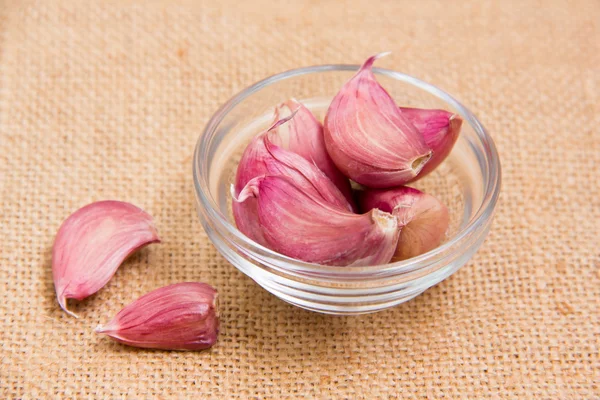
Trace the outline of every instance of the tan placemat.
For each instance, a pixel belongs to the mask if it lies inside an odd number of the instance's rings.
[[[489,398],[600,399],[600,183],[600,3],[596,1],[420,2],[250,1],[244,2],[0,2],[0,291],[0,393],[3,398],[73,397],[116,398],[184,397],[211,398]],[[476,257],[452,277],[412,301],[380,314],[346,318],[325,316],[297,309],[266,293],[217,254],[195,217],[190,154],[201,129],[218,106],[244,87],[271,74],[304,65],[357,62],[382,49],[395,52],[377,65],[401,70],[443,87],[477,113],[496,140],[503,162],[503,192],[493,230]],[[83,318],[76,320],[60,311],[55,300],[50,267],[52,238],[64,217],[87,202],[108,198],[131,201],[154,215],[164,243],[146,248],[128,261],[101,292],[71,308]],[[142,351],[120,346],[91,331],[136,297],[157,287],[182,280],[201,280],[215,285],[221,293],[222,333],[217,347],[202,353]]]

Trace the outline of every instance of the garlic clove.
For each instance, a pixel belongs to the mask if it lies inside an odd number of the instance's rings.
[[[107,324],[96,328],[97,333],[105,334],[117,341],[127,345],[136,347],[169,350],[200,350],[210,348],[216,343],[219,330],[219,322],[217,304],[217,291],[207,283],[185,282],[171,285],[157,289],[142,296],[124,308]]]
[[[131,254],[143,246],[160,241],[151,216],[139,208],[129,203],[118,201],[99,201],[80,208],[63,222],[56,236],[53,248],[52,261],[53,278],[58,301],[61,308],[70,315],[78,317],[67,309],[67,299],[81,300],[100,290],[111,278],[124,260]]]
[[[398,218],[398,222],[401,229],[397,247],[392,261],[400,261],[423,254],[439,246],[445,238],[449,225],[449,216],[447,207],[434,197],[413,188],[402,186],[397,188],[381,190],[370,189],[359,192],[359,205],[362,210],[378,209],[385,212],[390,212]]]
[[[360,266],[381,264],[389,262],[397,246],[399,232],[397,218],[388,213],[376,209],[361,215],[336,208],[322,199],[305,192],[288,177],[276,176],[253,178],[234,201],[244,202],[250,199],[256,199],[259,219],[268,248],[290,257],[309,262],[337,266]]]
[[[291,152],[274,145],[270,142],[268,137],[265,137],[265,145],[272,158],[267,162],[270,175],[279,175],[289,177],[295,184],[309,195],[318,197],[336,209],[353,212],[353,207],[342,193],[324,173],[313,164],[297,154]]]
[[[382,188],[400,185],[416,177],[431,157],[432,152],[417,129],[406,119],[392,98],[377,81],[372,71],[373,62],[383,54],[379,54],[371,57],[365,62],[356,75],[347,82],[333,99],[325,117],[324,130],[325,145],[328,153],[340,171],[351,179],[365,186],[376,188]]]
[[[353,199],[348,178],[346,178],[334,164],[325,147],[322,124],[316,119],[309,109],[295,99],[290,99],[276,107],[275,112],[275,119],[277,120],[290,115],[296,110],[295,116],[287,123],[280,125],[269,133],[269,138],[273,144],[297,154],[315,165],[334,183],[347,199],[349,203],[353,205]]]
[[[426,144],[432,149],[433,153],[431,158],[416,177],[411,180],[412,182],[425,176],[434,170],[437,166],[443,162],[450,153],[459,136],[463,120],[458,114],[454,114],[444,110],[430,109],[406,108],[401,107],[402,114],[412,123],[423,136]]]
[[[339,190],[323,172],[313,164],[299,155],[275,145],[271,141],[268,133],[289,121],[295,115],[291,115],[278,121],[264,133],[254,138],[245,150],[237,170],[235,184],[231,193],[235,198],[249,181],[256,177],[267,175],[280,175],[289,177],[301,188],[312,195],[319,197],[334,207],[345,210],[352,211],[353,207]],[[263,245],[266,243],[258,218],[255,199],[251,198],[242,203],[234,201],[232,207],[237,227],[240,231],[253,240]]]

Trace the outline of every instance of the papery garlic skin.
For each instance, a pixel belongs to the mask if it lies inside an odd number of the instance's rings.
[[[125,307],[107,324],[96,328],[96,332],[104,334],[123,344],[136,347],[169,350],[203,350],[211,347],[216,343],[219,330],[219,322],[217,304],[217,291],[208,284],[195,282],[185,282],[171,285],[157,289],[141,297]]]
[[[400,261],[420,255],[434,249],[442,243],[446,236],[450,221],[447,207],[433,196],[412,188],[403,186],[391,189],[383,189],[379,190],[369,189],[358,193],[358,199],[361,210],[365,211],[375,209],[391,213],[398,218],[398,223],[401,228],[397,248],[391,261]]]
[[[433,150],[433,155],[420,172],[411,182],[421,178],[427,175],[443,162],[450,153],[459,136],[463,120],[458,114],[454,114],[444,110],[432,109],[406,108],[401,106],[402,115],[412,123],[423,136],[425,143]]]
[[[273,144],[297,154],[310,162],[315,164],[338,188],[344,195],[350,204],[354,205],[352,193],[349,181],[336,166],[326,150],[322,124],[317,120],[309,109],[295,99],[289,99],[276,107],[275,112],[275,119],[278,120],[292,114],[296,110],[295,116],[288,122],[277,127],[269,132],[269,138]]]
[[[383,264],[389,262],[397,246],[399,229],[397,218],[388,213],[376,210],[360,215],[335,208],[321,199],[302,191],[291,179],[279,175],[253,178],[234,201],[242,203],[251,199],[256,199],[259,219],[268,247],[275,251],[293,258],[313,263],[337,266],[361,266]]]
[[[160,242],[156,228],[150,215],[141,209],[129,203],[118,201],[99,201],[80,208],[63,222],[55,239],[52,255],[52,264],[53,278],[58,301],[61,308],[70,315],[78,317],[67,309],[67,299],[81,300],[100,290],[111,278],[125,259],[138,249],[151,243]]]
[[[237,169],[235,184],[232,191],[233,197],[237,196],[250,180],[257,177],[267,175],[286,176],[293,180],[300,188],[310,194],[321,198],[336,208],[352,211],[353,207],[340,191],[322,171],[313,164],[299,155],[275,145],[270,140],[269,133],[291,119],[293,114],[278,121],[264,133],[255,137],[245,150]],[[232,207],[237,227],[240,231],[253,240],[263,245],[266,243],[258,218],[255,199],[249,199],[243,203],[233,202]]]
[[[325,145],[328,153],[340,171],[353,180],[368,187],[383,188],[401,185],[416,177],[431,157],[432,152],[417,129],[406,119],[392,98],[377,81],[372,71],[373,62],[382,55],[376,55],[368,59],[353,78],[346,83],[332,101],[325,117],[324,130]]]

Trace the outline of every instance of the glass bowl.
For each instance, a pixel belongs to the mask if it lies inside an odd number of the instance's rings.
[[[500,191],[501,173],[498,153],[492,140],[476,117],[459,102],[439,88],[410,76],[390,70],[373,68],[378,80],[396,100],[397,104],[408,107],[443,108],[461,115],[464,120],[461,135],[448,158],[432,174],[410,185],[436,196],[449,207],[451,222],[446,241],[432,251],[402,262],[362,267],[331,267],[303,262],[277,253],[253,241],[237,230],[232,214],[230,189],[241,154],[252,137],[268,128],[273,118],[273,109],[279,103],[293,97],[304,103],[322,121],[330,101],[342,86],[358,69],[359,65],[324,65],[297,69],[278,74],[250,86],[224,104],[211,118],[197,143],[193,160],[193,174],[199,218],[207,234],[220,253],[233,265],[269,292],[287,302],[312,311],[333,314],[358,314],[379,311],[409,300],[450,276],[468,261],[481,245],[489,231]]]

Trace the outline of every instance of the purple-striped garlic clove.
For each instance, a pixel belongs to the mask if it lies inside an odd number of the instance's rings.
[[[442,163],[450,153],[459,136],[463,120],[458,114],[454,114],[444,110],[432,109],[406,108],[401,107],[402,115],[412,123],[423,136],[426,144],[430,147],[433,152],[432,156],[417,176],[410,181],[414,181],[423,177],[430,173]]]
[[[70,315],[78,317],[67,309],[67,299],[81,300],[93,294],[105,286],[125,259],[138,249],[151,243],[160,242],[157,231],[150,215],[134,205],[119,201],[99,201],[80,208],[66,219],[61,226],[55,239],[52,255],[52,264],[53,278],[58,301],[61,308]]]
[[[297,154],[310,162],[315,164],[338,188],[346,198],[350,204],[354,205],[352,193],[349,181],[336,166],[327,152],[324,139],[322,124],[317,120],[309,109],[295,99],[290,99],[276,107],[275,112],[275,119],[277,120],[289,116],[296,110],[295,116],[285,124],[280,125],[269,133],[269,138],[273,144]]]
[[[397,219],[392,214],[375,209],[364,214],[355,214],[349,211],[336,208],[322,199],[306,192],[292,180],[283,176],[268,176],[256,178],[249,182],[234,201],[243,203],[249,200],[256,200],[259,222],[262,227],[267,247],[287,256],[308,262],[336,266],[361,266],[383,264],[389,262],[397,246],[399,229]]]
[[[444,239],[449,226],[449,216],[447,207],[433,196],[409,187],[402,186],[391,189],[369,189],[359,192],[358,199],[360,208],[364,211],[376,209],[393,214],[397,219],[401,228],[397,248],[391,261],[400,261],[420,255],[434,249],[442,243]]]
[[[340,171],[351,179],[367,187],[382,188],[397,186],[405,183],[416,177],[430,159],[432,152],[417,129],[405,118],[393,99],[377,81],[372,71],[374,61],[387,53],[383,53],[371,57],[364,63],[355,76],[346,83],[332,101],[325,117],[324,130],[325,145],[328,153]]]
[[[235,184],[232,188],[232,196],[237,197],[244,187],[254,178],[267,175],[286,176],[304,191],[320,198],[337,209],[352,211],[353,207],[328,177],[316,166],[301,156],[273,144],[268,134],[294,117],[293,114],[278,121],[264,133],[255,137],[245,150],[237,169]],[[263,245],[267,244],[258,217],[256,199],[250,198],[244,202],[233,202],[232,208],[237,227],[240,231],[253,240]]]
[[[97,327],[95,332],[104,334],[121,343],[136,347],[169,350],[203,350],[211,347],[216,343],[219,330],[219,323],[217,303],[217,291],[208,284],[195,282],[185,282],[171,285],[157,289],[142,296],[124,308],[106,325]]]

